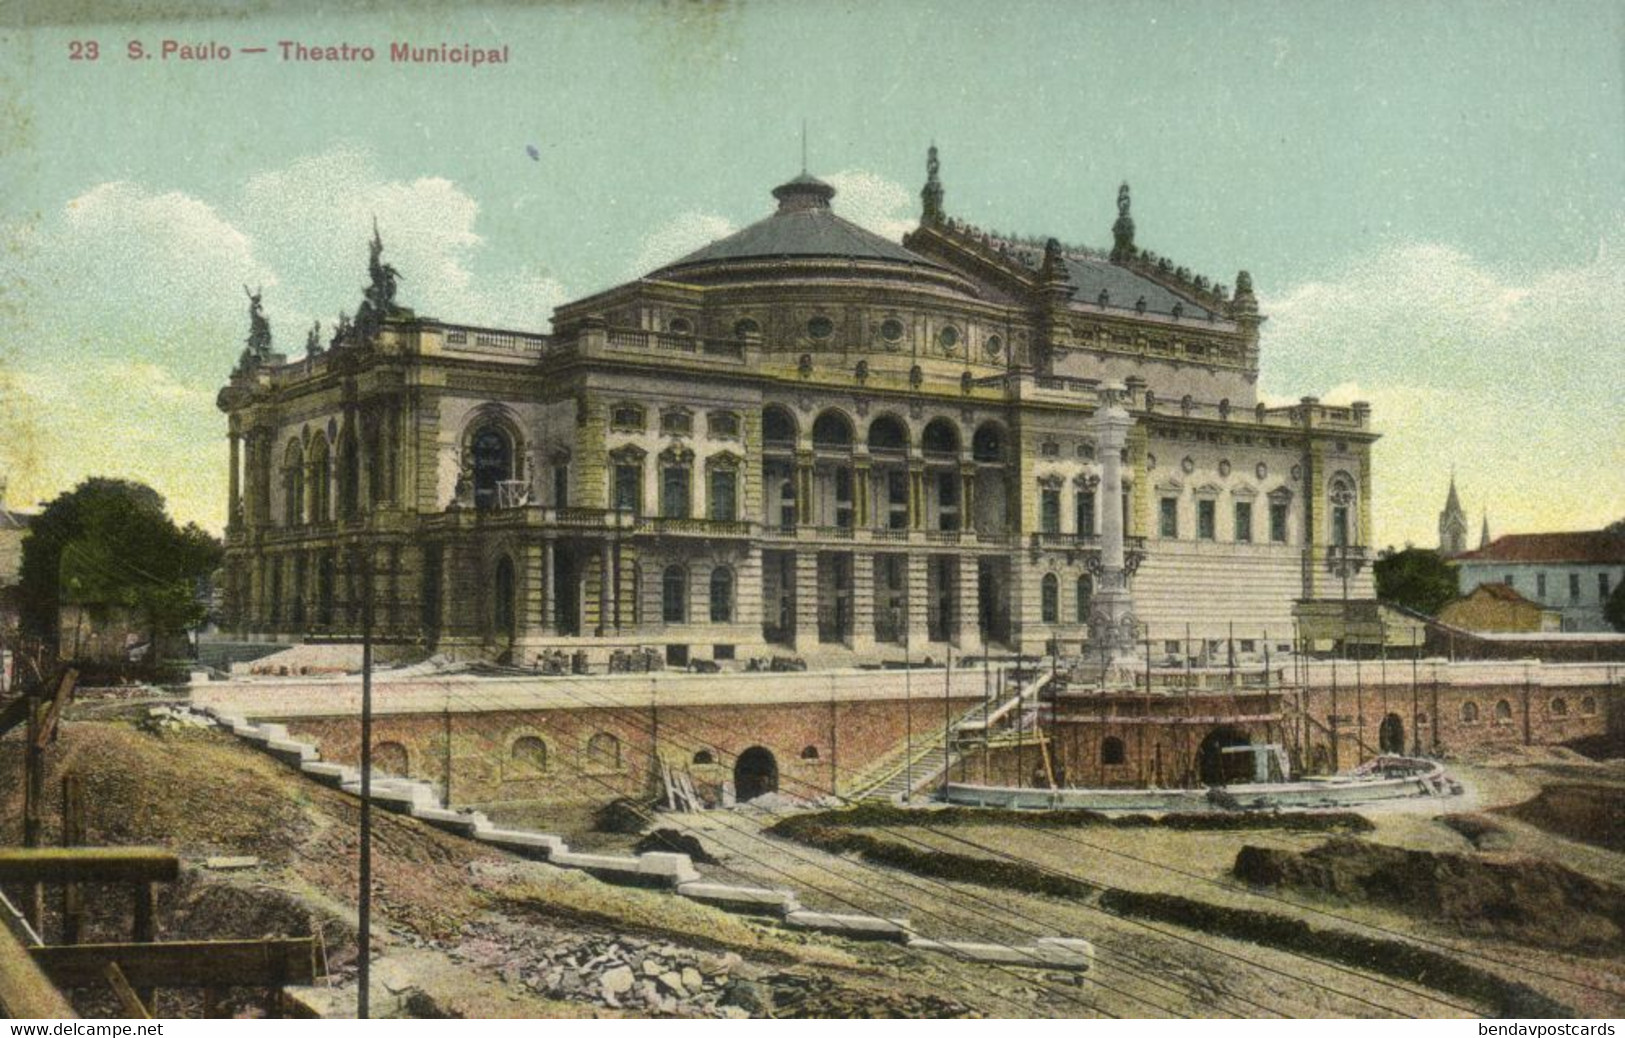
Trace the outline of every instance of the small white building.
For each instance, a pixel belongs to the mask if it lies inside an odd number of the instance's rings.
[[[1603,615],[1604,603],[1625,578],[1625,535],[1600,530],[1591,531],[1505,535],[1476,550],[1458,555],[1450,560],[1459,570],[1459,586],[1465,595],[1481,585],[1502,584],[1511,587],[1526,599],[1561,613],[1561,630],[1578,632],[1611,630]]]

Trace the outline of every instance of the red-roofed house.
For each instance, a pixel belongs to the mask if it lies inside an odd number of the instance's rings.
[[[1591,531],[1505,535],[1476,550],[1458,555],[1449,561],[1459,569],[1461,588],[1469,589],[1484,585],[1504,585],[1538,606],[1560,611],[1562,631],[1610,631],[1602,610],[1610,594],[1625,578],[1625,535],[1599,530]]]

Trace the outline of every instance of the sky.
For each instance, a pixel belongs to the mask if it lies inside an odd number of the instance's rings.
[[[243,285],[260,290],[279,348],[297,355],[313,320],[327,329],[359,300],[375,216],[408,305],[437,318],[545,330],[553,306],[633,277],[770,212],[769,189],[799,171],[805,119],[809,170],[837,186],[836,211],[894,239],[915,224],[927,145],[940,146],[948,213],[987,228],[1109,247],[1117,183],[1132,183],[1138,243],[1225,284],[1249,269],[1265,312],[1259,392],[1268,400],[1371,401],[1378,430],[1373,491],[1376,544],[1432,544],[1452,468],[1475,530],[1485,509],[1494,532],[1595,528],[1625,515],[1625,2],[1181,2],[632,2],[470,5],[361,2],[339,16],[313,0],[28,0],[0,5],[0,459],[11,507],[31,507],[91,475],[124,475],[156,486],[177,516],[219,530],[226,510],[225,418],[213,404],[248,331]],[[391,42],[508,47],[508,64],[419,66],[390,63]],[[372,63],[283,61],[280,42],[374,47]],[[163,58],[163,40],[197,50],[232,48],[229,60]]]

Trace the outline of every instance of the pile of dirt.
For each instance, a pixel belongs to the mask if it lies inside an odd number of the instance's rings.
[[[1625,851],[1625,786],[1576,783],[1547,786],[1534,798],[1517,805],[1497,810],[1551,833],[1613,851]]]
[[[1511,845],[1511,837],[1503,825],[1482,814],[1462,813],[1453,813],[1437,817],[1435,821],[1457,833],[1470,842],[1476,850],[1501,850]]]
[[[671,828],[660,828],[651,832],[640,840],[633,847],[634,853],[640,854],[654,852],[681,853],[689,855],[692,861],[702,864],[718,864],[718,860],[708,852],[699,839],[693,835]]]
[[[1359,902],[1367,902],[1436,921],[1465,934],[1493,936],[1541,947],[1583,952],[1616,953],[1625,948],[1625,888],[1591,879],[1552,861],[1537,858],[1499,863],[1474,856],[1411,850],[1340,837],[1304,853],[1248,845],[1239,852],[1232,872],[1249,885],[1309,891]]]

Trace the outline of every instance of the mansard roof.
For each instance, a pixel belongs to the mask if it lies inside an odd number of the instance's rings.
[[[1086,304],[1094,303],[1102,290],[1106,291],[1112,304],[1119,307],[1136,305],[1139,299],[1144,298],[1147,312],[1159,314],[1171,314],[1177,304],[1181,306],[1183,317],[1206,320],[1212,312],[1199,304],[1172,291],[1161,284],[1128,268],[1098,257],[1082,255],[1063,255],[1064,263],[1070,279],[1078,288],[1075,299]]]

